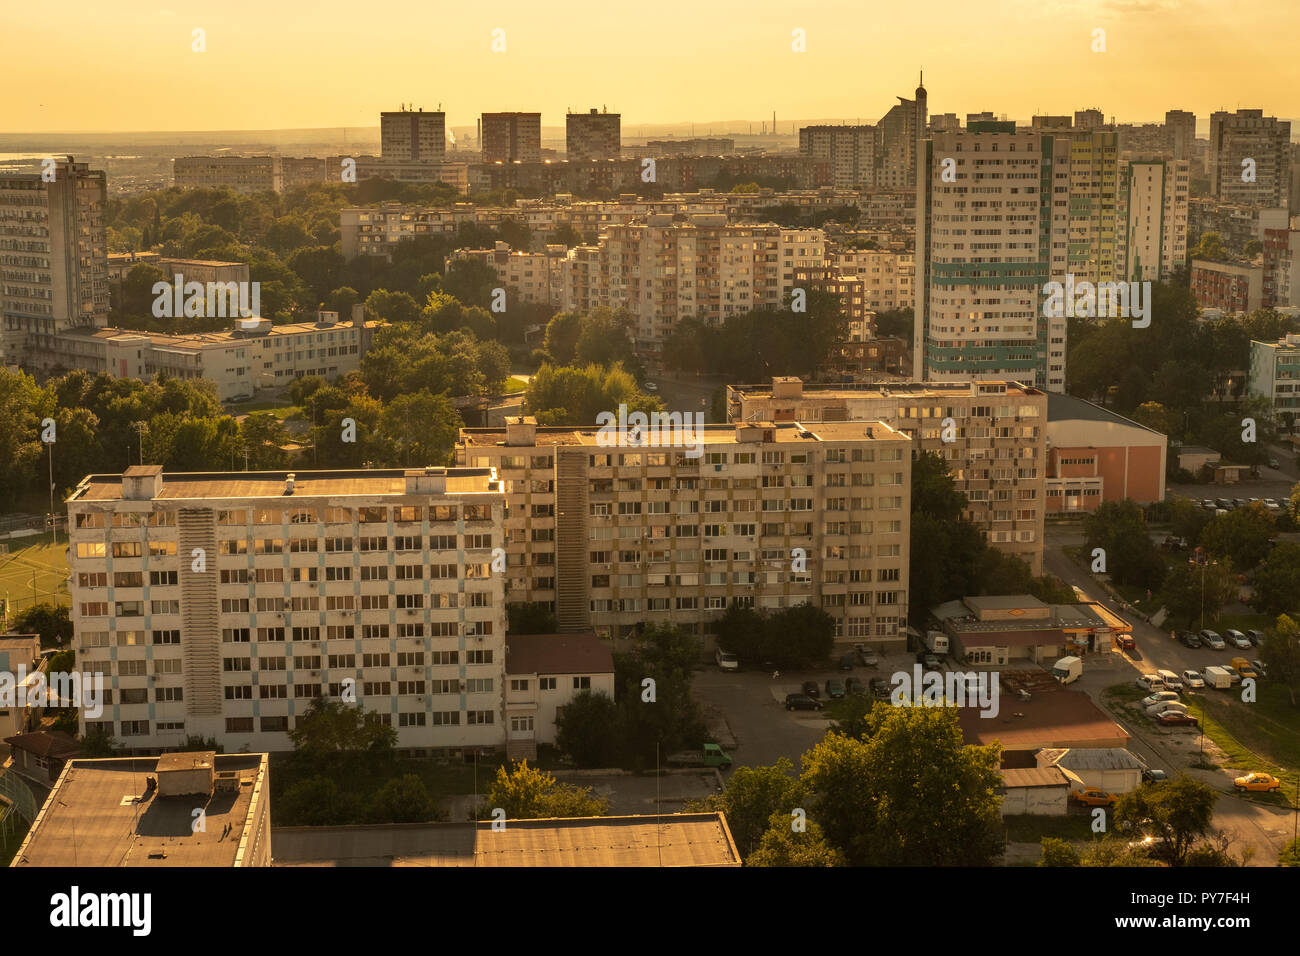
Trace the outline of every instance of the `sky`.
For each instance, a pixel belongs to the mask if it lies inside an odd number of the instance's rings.
[[[1262,108],[1267,116],[1300,114],[1300,60],[1294,53],[1300,9],[1295,0],[1011,0],[649,0],[640,3],[591,0],[466,2],[387,0],[371,4],[342,0],[65,0],[54,6],[9,1],[0,33],[0,132],[265,129],[378,126],[378,113],[406,103],[446,111],[448,126],[472,126],[480,111],[541,110],[543,126],[562,126],[564,113],[603,106],[622,113],[624,130],[654,123],[762,120],[874,119],[914,88],[923,67],[931,113],[991,111],[1018,119],[1095,107],[1121,122],[1160,121],[1168,108],[1193,109],[1203,122],[1214,109]],[[205,52],[195,52],[194,30],[204,30]],[[492,51],[495,29],[503,31],[504,52]],[[1104,52],[1094,52],[1095,30],[1104,30]]]

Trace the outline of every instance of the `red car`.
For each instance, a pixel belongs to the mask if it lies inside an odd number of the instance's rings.
[[[1197,719],[1189,714],[1181,713],[1174,711],[1162,713],[1157,719],[1158,723],[1165,726],[1197,726]]]

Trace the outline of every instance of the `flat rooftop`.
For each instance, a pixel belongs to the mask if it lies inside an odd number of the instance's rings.
[[[76,335],[86,338],[106,341],[146,339],[154,346],[160,348],[196,348],[226,346],[236,343],[242,344],[269,337],[324,332],[344,329],[361,328],[348,321],[340,321],[335,323],[323,324],[307,322],[269,326],[266,332],[251,334],[242,331],[228,330],[180,335],[147,331],[112,328],[89,328],[69,329],[59,335]],[[367,329],[379,328],[386,323],[370,320],[364,324]]]
[[[994,397],[997,393],[983,393],[978,391],[978,387],[1000,385],[1031,395],[1044,394],[1038,389],[1012,380],[982,380],[973,382],[892,382],[887,384],[866,382],[858,383],[802,383],[803,396],[815,395],[819,398],[875,398],[908,397],[914,398],[967,396]],[[759,399],[772,397],[773,383],[730,385],[730,390],[747,398]],[[789,377],[777,380],[783,385],[799,380]]]
[[[1094,403],[1062,393],[1048,393],[1048,423],[1080,420],[1122,425],[1138,429],[1163,438],[1159,432]]]
[[[494,831],[490,822],[334,827],[273,828],[274,866],[363,866],[420,867],[491,866],[525,867],[631,867],[740,866],[740,857],[722,813],[700,813],[506,821],[504,830]]]
[[[211,499],[277,499],[289,506],[297,500],[326,497],[426,494],[407,490],[407,477],[424,477],[423,469],[357,469],[329,471],[296,471],[293,494],[286,494],[286,472],[163,473],[161,490],[152,501]],[[498,493],[491,482],[492,470],[485,468],[447,468],[445,494],[453,495]],[[91,475],[84,478],[67,502],[113,501],[122,499],[122,475]]]
[[[967,744],[984,745],[999,741],[1009,751],[1049,747],[1124,746],[1130,738],[1129,734],[1094,703],[1086,693],[1042,684],[1036,685],[1028,701],[1011,694],[1001,694],[999,715],[993,718],[983,718],[977,709],[969,707],[958,708],[958,719]]]
[[[512,674],[565,675],[614,673],[612,650],[593,633],[575,634],[510,635],[506,642],[506,673]]]
[[[156,790],[146,798],[146,780],[157,772],[160,757],[72,760],[67,764],[11,865],[17,867],[234,866],[246,828],[253,825],[254,801],[267,799],[267,754],[234,754],[216,756],[215,771],[237,771],[241,784],[236,792],[218,791],[210,796],[198,795],[159,797]],[[193,809],[205,809],[205,831],[193,832]]]
[[[909,437],[886,423],[878,421],[855,421],[826,423],[768,422],[750,422],[731,424],[706,424],[683,432],[675,428],[668,433],[670,437],[659,444],[654,443],[659,437],[651,426],[646,445],[602,444],[599,427],[537,426],[533,445],[514,445],[506,447],[584,446],[628,453],[639,451],[678,450],[698,443],[704,445],[766,444],[781,443],[892,440],[910,442]],[[501,427],[461,429],[457,445],[465,447],[505,446],[508,430]],[[772,430],[774,434],[771,442],[763,442],[761,438],[738,437],[737,428]]]

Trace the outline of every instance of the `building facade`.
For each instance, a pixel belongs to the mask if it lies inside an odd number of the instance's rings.
[[[430,112],[405,109],[380,113],[381,155],[384,159],[411,162],[444,163],[446,147],[445,115],[442,111]]]
[[[1265,342],[1252,340],[1247,391],[1249,396],[1269,399],[1277,417],[1282,418],[1289,416],[1292,423],[1300,413],[1300,334],[1289,334],[1277,342]]]
[[[503,740],[501,720],[504,617],[503,576],[492,573],[493,549],[501,547],[504,500],[493,476],[484,470],[439,469],[277,473],[166,474],[157,466],[134,466],[121,475],[88,475],[69,498],[71,610],[79,669],[102,674],[111,693],[100,718],[81,717],[81,732],[104,730],[133,751],[175,748],[188,734],[214,738],[227,749],[291,750],[288,732],[316,697],[352,698],[396,730],[400,749],[427,752],[498,746]]]
[[[648,623],[675,624],[690,633],[704,634],[732,602],[772,610],[811,601],[836,618],[836,638],[899,647],[906,627],[910,520],[910,441],[904,434],[878,421],[812,424],[745,422],[648,433],[649,443],[619,445],[595,428],[538,427],[532,418],[511,418],[504,429],[462,429],[456,452],[458,464],[497,469],[507,494],[508,601],[553,605],[561,630],[627,637]],[[699,455],[693,458],[689,443],[698,441]]]
[[[1120,177],[1117,207],[1118,274],[1121,279],[1136,281],[1161,281],[1169,278],[1175,269],[1185,263],[1187,250],[1190,183],[1189,165],[1186,160],[1166,160],[1161,158],[1135,159],[1120,159]]]
[[[1047,396],[1043,391],[1013,382],[849,384],[808,385],[795,378],[775,378],[770,385],[731,385],[726,394],[728,421],[822,422],[882,420],[912,440],[912,453],[935,452],[946,460],[956,488],[968,498],[967,516],[995,548],[1025,559],[1035,574],[1042,573],[1044,521]]]
[[[109,285],[105,215],[107,198],[105,174],[69,157],[52,167],[53,181],[46,182],[41,174],[0,175],[0,360],[15,365],[53,346],[56,336],[74,329],[95,329],[108,325]]]
[[[566,158],[571,162],[614,160],[621,158],[621,115],[617,113],[599,112],[594,107],[587,113],[566,113]]]
[[[503,162],[541,163],[540,124],[540,113],[515,112],[482,113],[481,120],[482,161],[486,163]]]

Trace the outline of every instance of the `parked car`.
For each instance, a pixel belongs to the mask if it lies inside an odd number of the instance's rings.
[[[1253,647],[1252,643],[1246,635],[1240,631],[1235,629],[1228,629],[1225,635],[1227,642],[1237,649],[1249,649]]]
[[[1271,774],[1256,772],[1234,779],[1234,788],[1239,792],[1277,792],[1281,786],[1281,781]]]
[[[1214,511],[1217,507],[1216,501],[1207,498],[1201,501],[1202,508],[1209,511]]]
[[[839,669],[842,671],[852,671],[856,662],[854,653],[845,653],[839,659]]]
[[[1167,690],[1176,692],[1182,690],[1182,681],[1178,674],[1172,671],[1165,669],[1160,669],[1156,672],[1162,680]]]
[[[1263,633],[1256,629],[1248,629],[1245,633],[1246,637],[1249,639],[1253,646],[1258,647],[1262,646],[1265,638]]]
[[[1201,631],[1199,635],[1205,645],[1214,650],[1222,650],[1226,649],[1226,643],[1215,631],[1207,629]]]
[[[1162,714],[1172,711],[1182,713],[1187,713],[1188,709],[1186,705],[1178,701],[1164,700],[1145,707],[1147,714],[1152,717],[1158,717]]]
[[[1145,708],[1150,708],[1163,701],[1177,701],[1181,698],[1177,692],[1170,690],[1165,690],[1156,692],[1143,699],[1140,703]]]
[[[1246,505],[1246,500],[1242,498],[1232,498],[1231,503],[1233,508],[1240,508]]]
[[[1232,507],[1232,503],[1229,499],[1223,498],[1216,498],[1215,501],[1216,507],[1223,510],[1230,510]]]
[[[1119,646],[1121,650],[1128,651],[1136,651],[1136,643],[1131,634],[1119,634],[1115,636],[1115,643]]]
[[[1200,638],[1195,632],[1189,631],[1184,631],[1180,636],[1181,643],[1188,648],[1193,649],[1198,649],[1202,647],[1202,642]]]
[[[645,391],[652,392],[657,392],[658,388],[657,384],[653,382],[649,381],[645,382],[643,387]]]
[[[858,644],[855,649],[860,663],[864,666],[873,667],[878,666],[880,659],[878,654],[875,649],[867,647],[866,645]]]
[[[922,657],[921,663],[926,670],[938,670],[942,669],[940,661],[933,653],[927,652]]]
[[[1275,457],[1271,457],[1269,460],[1269,467],[1275,469],[1280,468],[1279,460]]]
[[[1197,726],[1197,719],[1188,712],[1168,711],[1159,715],[1156,719],[1159,724],[1163,726]]]
[[[1185,670],[1181,676],[1185,687],[1189,689],[1199,689],[1205,687],[1205,681],[1199,671],[1193,670]]]
[[[1137,678],[1136,682],[1138,687],[1151,692],[1165,690],[1163,682],[1157,674],[1145,674]]]
[[[819,711],[823,708],[821,702],[804,694],[788,694],[785,699],[785,707],[786,711],[803,710]]]
[[[1252,659],[1250,662],[1260,679],[1266,679],[1267,675],[1266,670],[1261,660],[1257,659]]]
[[[841,699],[846,696],[846,692],[844,684],[840,679],[832,678],[827,680],[825,686],[827,697],[831,699]]]
[[[891,683],[888,679],[882,678],[873,678],[870,682],[870,688],[872,696],[877,700],[886,701],[890,700],[892,689]]]
[[[807,696],[816,699],[820,697],[820,690],[816,681],[803,681],[802,688],[802,693]]]
[[[1145,768],[1142,772],[1143,780],[1150,783],[1157,783],[1162,782],[1168,779],[1168,774],[1162,769]]]
[[[845,691],[849,696],[866,694],[866,685],[861,681],[855,677],[849,677],[845,679]]]
[[[1118,796],[1102,789],[1093,787],[1086,787],[1079,790],[1075,790],[1072,795],[1076,801],[1090,807],[1114,807],[1118,802]]]
[[[740,668],[738,657],[733,653],[717,649],[715,652],[715,661],[721,670],[730,671],[738,671]]]

